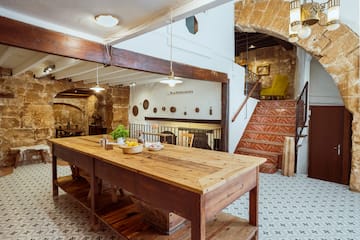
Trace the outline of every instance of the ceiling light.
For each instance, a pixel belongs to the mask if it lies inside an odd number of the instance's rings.
[[[50,65],[44,68],[43,72],[47,74],[48,74],[55,69],[55,65],[53,64],[51,65]]]
[[[89,89],[92,90],[98,93],[99,92],[104,91],[102,90],[106,90],[99,85],[98,74],[98,67],[97,65],[96,72],[96,86]]]
[[[183,82],[182,80],[176,79],[175,78],[174,73],[175,72],[171,71],[167,79],[161,80],[160,83],[167,84],[170,86],[168,87],[173,87],[177,84],[179,84]]]
[[[289,42],[295,42],[298,40],[297,36],[303,39],[309,37],[311,34],[311,29],[309,26],[313,25],[317,23],[321,26],[326,26],[327,30],[332,31],[337,29],[340,25],[340,0],[328,0],[327,2],[321,3],[314,2],[313,0],[311,2],[296,0],[292,0],[294,1],[290,1],[290,13]],[[326,23],[320,23],[320,14],[324,14],[326,18]]]
[[[177,84],[179,84],[183,82],[182,80],[176,79],[175,80],[175,75],[173,70],[172,53],[172,21],[173,21],[172,17],[172,13],[171,12],[170,25],[170,73],[167,79],[161,80],[160,83],[167,84],[170,86],[168,87],[173,87]]]
[[[95,19],[96,23],[102,26],[110,28],[111,27],[113,27],[117,25],[119,21],[119,19],[109,14],[102,14],[95,16]]]

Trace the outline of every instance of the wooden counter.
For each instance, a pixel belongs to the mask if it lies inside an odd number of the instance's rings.
[[[62,138],[49,140],[53,146],[53,195],[58,196],[58,184],[56,163],[58,157],[84,170],[90,174],[91,202],[90,206],[92,219],[92,224],[95,224],[96,209],[95,196],[95,181],[96,177],[103,179],[130,192],[145,202],[155,207],[175,213],[191,221],[191,239],[205,240],[206,226],[206,221],[211,219],[220,211],[245,193],[250,191],[249,221],[250,225],[257,226],[258,168],[266,159],[261,158],[193,148],[186,148],[174,145],[165,145],[163,150],[154,152],[145,150],[138,154],[123,154],[121,149],[116,147],[112,150],[105,150],[98,144],[100,136],[85,136],[81,137]]]

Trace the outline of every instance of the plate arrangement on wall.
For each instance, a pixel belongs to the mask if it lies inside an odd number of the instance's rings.
[[[137,106],[135,104],[132,109],[132,112],[134,116],[137,116],[139,111]]]
[[[172,106],[170,108],[170,112],[175,113],[176,111],[176,107]]]
[[[153,113],[157,113],[157,108],[155,106],[153,109]]]
[[[146,98],[143,102],[143,106],[144,110],[147,110],[149,106],[149,102]]]

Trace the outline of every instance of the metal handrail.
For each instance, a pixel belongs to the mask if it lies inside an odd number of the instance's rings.
[[[295,162],[294,167],[296,172],[297,167],[297,163],[298,147],[297,145],[299,140],[301,136],[307,120],[308,104],[308,82],[306,82],[296,102],[296,118],[295,139]]]

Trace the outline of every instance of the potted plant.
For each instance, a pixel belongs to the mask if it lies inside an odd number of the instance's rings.
[[[116,139],[118,143],[123,144],[124,144],[125,138],[127,138],[129,135],[129,131],[124,127],[125,126],[121,124],[117,126],[110,134],[115,141]]]

